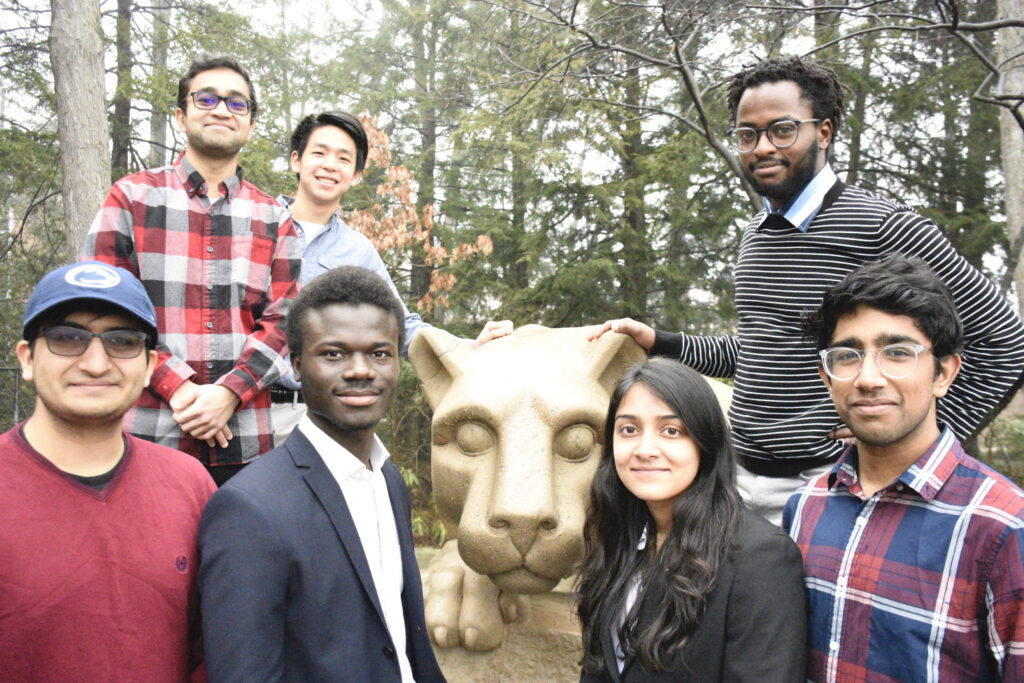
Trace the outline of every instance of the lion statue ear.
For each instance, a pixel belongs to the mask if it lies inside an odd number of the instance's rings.
[[[583,354],[590,369],[590,374],[609,395],[629,367],[646,359],[647,355],[641,346],[627,334],[607,332],[584,347]]]
[[[463,340],[441,329],[431,327],[419,330],[409,347],[409,357],[414,369],[421,381],[425,396],[432,409],[437,407],[456,379],[462,374],[465,355],[471,350]]]

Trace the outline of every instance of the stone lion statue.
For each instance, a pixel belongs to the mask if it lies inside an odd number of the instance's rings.
[[[643,350],[627,335],[608,333],[591,342],[586,339],[588,328],[551,329],[532,324],[474,350],[448,332],[433,328],[419,332],[408,353],[433,412],[431,470],[438,511],[451,537],[424,572],[427,624],[436,645],[443,647],[464,646],[467,650],[488,651],[502,644],[506,624],[525,617],[529,595],[548,592],[573,573],[582,552],[582,532],[591,481],[598,464],[609,395],[627,367],[646,358]],[[711,381],[720,401],[727,405],[732,392],[728,386]]]

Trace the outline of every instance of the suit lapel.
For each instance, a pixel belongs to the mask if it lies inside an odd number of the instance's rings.
[[[329,518],[352,564],[359,581],[382,623],[386,623],[365,554],[351,514],[338,483],[319,455],[300,430],[296,429],[284,445],[298,467],[306,471],[301,474]]]

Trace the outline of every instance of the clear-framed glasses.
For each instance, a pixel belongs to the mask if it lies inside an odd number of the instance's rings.
[[[57,325],[44,330],[40,333],[46,340],[47,346],[52,354],[68,357],[80,356],[86,351],[94,337],[100,338],[105,351],[111,358],[128,359],[138,357],[146,345],[147,333],[138,330],[122,329],[109,330],[101,333],[94,333],[81,328],[64,325]]]
[[[202,110],[214,110],[222,100],[225,103],[227,110],[234,115],[243,116],[247,114],[253,109],[254,103],[249,99],[241,95],[221,96],[208,91],[197,91],[189,94],[196,108]]]
[[[788,148],[796,143],[798,139],[801,125],[805,123],[820,123],[821,119],[813,118],[801,120],[784,120],[778,121],[765,128],[737,127],[729,130],[727,134],[733,145],[738,151],[744,153],[752,151],[756,148],[762,132],[766,133],[769,141],[778,149]]]
[[[891,379],[901,379],[910,375],[916,369],[920,353],[932,351],[929,347],[920,344],[896,343],[877,350],[867,352],[847,347],[833,347],[819,352],[822,365],[828,376],[835,380],[841,381],[850,380],[859,375],[866,357],[873,355],[877,366],[882,375]]]

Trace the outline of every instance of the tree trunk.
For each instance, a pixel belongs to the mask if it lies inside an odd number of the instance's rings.
[[[160,98],[154,95],[151,105],[148,168],[156,168],[165,165],[167,157],[167,129],[169,112],[167,112]],[[166,71],[168,51],[168,29],[171,13],[168,0],[153,0],[153,38],[152,57],[154,74],[160,74]],[[159,82],[158,78],[153,80]]]
[[[623,199],[624,211],[621,230],[622,258],[621,280],[620,284],[624,316],[647,321],[650,317],[647,303],[648,273],[652,270],[647,231],[645,195],[646,186],[639,163],[644,147],[642,126],[636,114],[628,113],[624,129],[624,142],[621,157],[621,164],[624,183]],[[624,100],[635,108],[642,104],[642,88],[640,82],[640,70],[638,66],[627,70]]]
[[[117,11],[115,44],[116,50],[116,87],[113,99],[113,115],[111,123],[111,179],[116,180],[127,174],[131,132],[131,70],[133,59],[131,52],[131,34],[132,0],[117,0]]]
[[[57,107],[66,241],[65,258],[69,263],[78,259],[85,235],[109,185],[108,131],[105,102],[99,3],[94,0],[51,0],[51,24],[49,36],[50,57],[54,78]]]
[[[1024,245],[1024,133],[1007,110],[1000,110],[1001,158],[1005,181],[1005,207],[1008,239],[1010,247],[1011,261],[1020,309],[1024,315],[1024,259],[1020,256]],[[1005,78],[1004,93],[1024,93],[1024,35],[1024,30],[1017,28],[1001,29],[999,37],[999,62],[1007,61],[1004,68]],[[1024,0],[998,0],[998,17],[1024,17]]]
[[[854,95],[852,110],[845,121],[849,143],[849,164],[846,175],[846,182],[852,185],[857,185],[860,180],[860,173],[862,162],[868,87],[865,86],[869,82],[874,64],[874,51],[876,43],[876,34],[869,34],[861,43],[862,54],[859,77],[861,87],[857,87]]]
[[[435,188],[436,154],[438,116],[435,86],[437,23],[433,12],[425,11],[426,17],[412,33],[414,44],[414,75],[420,119],[419,132],[421,152],[421,160],[416,178],[418,183],[417,198],[417,207],[422,217],[424,208],[435,203]],[[418,300],[429,291],[432,267],[426,263],[422,251],[414,250],[412,258],[411,291],[413,300]]]

